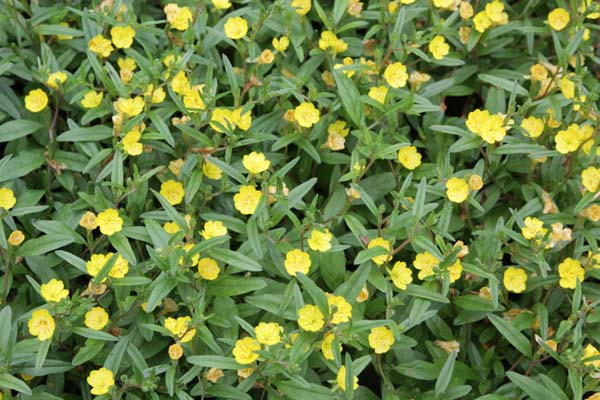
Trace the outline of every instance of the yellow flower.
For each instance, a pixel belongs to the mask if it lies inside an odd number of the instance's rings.
[[[449,44],[445,40],[444,36],[440,35],[436,35],[429,43],[429,51],[433,56],[434,59],[439,60],[443,59],[449,52],[450,48]]]
[[[548,23],[552,29],[556,31],[560,31],[564,29],[569,23],[570,19],[570,15],[568,11],[562,8],[554,8],[548,15],[547,19]]]
[[[242,369],[238,369],[237,372],[237,376],[241,378],[243,381],[243,379],[247,379],[249,377],[253,374],[254,370],[253,368],[246,368]]]
[[[561,92],[565,98],[569,99],[573,99],[575,96],[575,83],[570,79],[570,75],[566,75],[561,78],[560,83],[560,88]]]
[[[255,327],[256,339],[260,344],[263,344],[269,346],[277,344],[281,342],[281,333],[284,329],[277,323],[269,323],[261,322]]]
[[[219,167],[218,167],[214,164],[208,161],[204,161],[202,165],[202,171],[204,175],[205,176],[209,179],[216,180],[221,179],[222,175],[222,172]]]
[[[536,138],[540,136],[543,132],[544,128],[544,123],[541,119],[531,116],[524,119],[521,124],[521,128],[525,130],[531,138]]]
[[[64,298],[68,297],[69,291],[64,288],[64,283],[60,280],[52,279],[46,283],[41,285],[40,288],[41,295],[45,301],[50,302],[60,302]]]
[[[250,215],[254,213],[263,194],[253,186],[247,185],[245,186],[241,186],[238,193],[234,195],[233,199],[235,208],[241,213],[245,215]]]
[[[270,161],[266,159],[264,153],[252,152],[251,153],[243,156],[242,163],[244,167],[252,174],[258,174],[267,170],[270,165]]]
[[[36,336],[38,340],[42,341],[50,339],[53,335],[55,328],[55,322],[51,314],[45,309],[40,309],[32,312],[31,318],[28,322],[28,328],[31,335]]]
[[[43,90],[39,89],[31,90],[25,98],[25,108],[30,111],[36,113],[41,111],[45,109],[48,103],[48,96]]]
[[[434,268],[438,268],[440,261],[434,255],[427,251],[417,254],[413,262],[413,266],[419,271],[418,276],[419,279],[423,280],[426,278],[435,274]]]
[[[272,44],[275,50],[281,53],[285,52],[289,45],[289,40],[287,36],[282,36],[279,38],[273,38],[272,40]]]
[[[341,366],[336,377],[336,382],[343,392],[344,391],[346,390],[346,368],[345,366]],[[355,391],[358,387],[358,379],[355,375],[353,378],[353,388]]]
[[[127,99],[119,98],[115,104],[115,107],[118,112],[126,115],[130,117],[136,116],[143,112],[145,104],[143,98],[139,96],[135,96],[137,97]]]
[[[217,132],[223,133],[226,131],[222,128],[232,129],[232,131],[235,127],[235,121],[231,110],[226,109],[222,108],[215,108],[213,112],[211,117],[210,126]],[[216,125],[217,122],[221,126]]]
[[[297,272],[300,272],[307,275],[309,270],[311,266],[311,259],[308,253],[302,251],[298,249],[294,249],[286,253],[286,256],[284,264],[287,272],[292,276],[296,276]]]
[[[307,128],[311,127],[319,121],[320,117],[320,111],[310,102],[303,102],[294,109],[294,117],[300,126]]]
[[[398,88],[406,86],[406,83],[409,77],[407,73],[407,69],[405,65],[400,62],[394,62],[386,67],[384,74],[384,78],[389,85],[393,88]]]
[[[340,296],[336,296],[330,293],[326,293],[329,308],[329,312],[331,320],[331,323],[336,324],[347,322],[349,321],[352,315],[352,308],[351,304],[346,301],[344,297]]]
[[[559,284],[562,288],[575,289],[577,280],[584,282],[585,270],[581,265],[580,261],[569,257],[559,264],[558,271],[560,278]]]
[[[171,83],[171,87],[175,93],[182,95],[186,95],[190,90],[190,84],[185,72],[181,70],[172,78]]]
[[[88,43],[89,50],[103,57],[108,57],[114,49],[111,43],[111,41],[105,38],[100,34],[91,39]]]
[[[504,11],[504,4],[499,0],[495,0],[485,5],[485,12],[487,16],[493,24],[498,25],[503,25],[508,23],[508,15]]]
[[[117,26],[112,28],[110,32],[112,40],[112,42],[116,48],[130,48],[133,43],[133,39],[136,33],[134,29],[130,26]]]
[[[315,332],[319,331],[323,327],[325,323],[324,317],[322,313],[317,306],[308,304],[301,308],[298,312],[298,323],[301,328],[306,331]]]
[[[332,49],[333,54],[341,53],[347,50],[348,44],[341,39],[339,39],[335,33],[331,31],[323,31],[320,36],[319,43],[318,41],[319,47],[322,51],[326,51],[328,49]]]
[[[583,186],[589,191],[593,193],[597,192],[600,188],[600,169],[593,167],[589,167],[582,171],[581,177]]]
[[[459,279],[463,270],[462,264],[460,260],[458,258],[455,263],[451,265],[447,268],[449,275],[450,283],[452,283]]]
[[[324,335],[324,338],[321,345],[321,350],[325,359],[330,360],[334,360],[333,343],[335,336],[332,332],[329,332]],[[342,345],[338,343],[338,347],[340,352],[342,351]]]
[[[224,30],[227,37],[231,39],[241,39],[247,34],[248,30],[248,23],[244,18],[240,17],[229,17],[224,26]]]
[[[407,146],[399,149],[397,157],[399,163],[405,168],[409,170],[413,170],[420,166],[422,157],[418,152],[415,146]]]
[[[347,128],[347,124],[345,121],[341,120],[337,120],[333,123],[329,124],[327,130],[328,134],[336,134],[342,137],[346,137],[349,133],[349,128]]]
[[[125,151],[128,155],[132,156],[136,156],[141,154],[143,150],[143,145],[139,141],[141,138],[141,133],[136,130],[132,130],[127,133],[122,140],[122,144]]]
[[[185,163],[184,159],[178,158],[180,159],[173,160],[169,162],[168,168],[175,176],[179,176],[181,171],[181,169]]]
[[[389,253],[385,254],[373,257],[371,259],[376,265],[381,265],[391,260],[391,256],[389,255],[391,249],[389,241],[382,238],[378,237],[369,242],[368,249],[376,247],[383,247]]]
[[[468,129],[483,139],[488,143],[492,144],[503,140],[506,134],[506,132],[509,128],[504,126],[504,117],[500,114],[492,115],[491,116],[487,110],[480,110],[478,109],[469,113],[466,123]]]
[[[174,180],[169,180],[161,184],[160,194],[168,201],[170,205],[176,205],[180,204],[183,200],[185,193],[184,189],[183,184]]]
[[[0,188],[0,207],[5,209],[6,210],[10,210],[16,203],[16,199],[12,190],[8,188]]]
[[[345,138],[335,133],[329,133],[328,136],[327,141],[323,146],[330,149],[330,150],[335,151],[343,150],[345,147]]]
[[[101,233],[110,236],[122,230],[123,220],[119,217],[118,210],[110,208],[103,211],[99,213],[96,219],[97,224],[100,228]]]
[[[188,342],[192,340],[196,332],[196,328],[190,328],[191,318],[189,315],[184,317],[178,317],[177,319],[170,317],[166,318],[164,324],[165,328],[177,339],[181,342],[184,343]]]
[[[202,237],[206,240],[216,237],[227,235],[228,231],[221,221],[217,221],[209,220],[204,223],[203,230],[200,232]]]
[[[166,94],[165,90],[161,87],[154,89],[154,86],[151,84],[149,84],[146,91],[144,95],[148,97],[150,97],[152,103],[154,104],[158,104],[162,103],[165,99],[166,98]]]
[[[84,322],[85,326],[89,328],[97,331],[101,330],[108,324],[109,320],[109,316],[105,309],[101,307],[93,307],[90,311],[86,312],[84,318]]]
[[[308,245],[311,250],[316,251],[325,252],[332,248],[331,241],[333,237],[329,230],[325,228],[323,233],[317,229],[313,229],[310,236],[308,240]]]
[[[581,215],[589,219],[594,222],[596,222],[600,221],[600,205],[596,204],[592,204],[592,205],[585,209],[581,212]]]
[[[18,246],[24,241],[25,237],[22,231],[18,230],[12,231],[8,238],[8,243],[12,246]]]
[[[93,90],[91,90],[87,92],[86,93],[80,102],[81,105],[85,108],[93,108],[97,107],[101,104],[103,97],[103,92],[98,92],[98,93]]]
[[[369,88],[368,96],[374,100],[382,104],[384,104],[388,91],[387,87],[383,86],[373,87]]]
[[[182,31],[187,30],[189,26],[189,22],[193,19],[191,11],[188,7],[180,7],[176,4],[172,3],[168,3],[163,9],[167,17],[167,20],[174,29]]]
[[[114,376],[112,371],[103,367],[97,370],[92,370],[87,378],[87,383],[92,387],[91,394],[96,395],[102,395],[108,393],[111,387],[115,386]]]
[[[395,341],[392,331],[388,328],[384,326],[380,326],[371,329],[368,337],[368,341],[371,348],[373,348],[376,354],[381,354],[385,353],[390,350]]]
[[[218,276],[220,272],[220,269],[217,263],[214,259],[206,257],[199,260],[197,266],[200,277],[207,280],[215,280]]]
[[[588,366],[589,365],[593,365],[596,369],[600,367],[600,358],[593,360],[585,361],[585,359],[596,357],[600,356],[600,352],[596,347],[591,344],[588,344],[584,349],[583,353],[583,357],[582,357],[584,365]]]
[[[529,240],[536,239],[540,239],[547,233],[547,229],[543,227],[543,222],[537,218],[526,217],[524,221],[524,225],[521,229],[521,232],[524,238]]]
[[[505,288],[509,291],[516,293],[522,293],[526,288],[527,275],[524,269],[520,268],[512,267],[508,267],[504,272],[503,279],[503,283]]]
[[[255,352],[261,349],[260,343],[256,340],[250,337],[246,337],[242,339],[237,340],[234,348],[232,352],[236,362],[243,365],[250,364],[257,360],[260,356]]]
[[[221,377],[225,376],[222,370],[218,368],[213,367],[208,370],[205,376],[206,376],[207,380],[213,383],[216,383]]]
[[[461,18],[466,20],[472,17],[474,13],[472,5],[469,2],[465,1],[461,1],[459,8],[459,13]]]
[[[200,93],[201,89],[201,85],[195,85],[188,90],[185,94],[183,98],[183,102],[185,107],[191,112],[197,112],[205,109],[205,104],[202,98]]]
[[[231,3],[229,0],[211,0],[212,3],[215,8],[220,10],[224,10],[230,8],[232,4]]]
[[[168,222],[163,225],[163,229],[168,233],[170,234],[174,234],[178,232],[180,229],[178,225],[174,222]]]
[[[113,278],[119,279],[124,277],[127,273],[129,268],[128,267],[128,261],[119,254],[113,266],[109,272],[109,276]],[[110,251],[106,256],[106,262],[114,255]]]
[[[482,33],[484,32],[492,26],[492,22],[485,12],[486,11],[482,11],[478,13],[474,17],[473,21],[475,28],[476,32]]]
[[[469,189],[473,191],[477,191],[483,187],[483,180],[481,175],[475,174],[469,177],[468,181]]]
[[[251,112],[247,111],[242,115],[243,107],[239,107],[232,111],[231,115],[233,119],[233,123],[241,130],[246,131],[251,127],[252,119]]]
[[[56,71],[58,72],[51,73],[48,78],[46,83],[52,88],[54,89],[58,89],[59,85],[63,83],[67,80],[67,74],[61,71]]]
[[[183,246],[183,250],[185,251],[186,255],[183,256],[179,258],[179,265],[182,266],[186,264],[186,261],[187,253],[194,247],[194,243],[188,243]],[[192,256],[191,260],[187,260],[188,261],[190,266],[196,266],[198,263],[200,255],[201,254],[197,253]],[[181,247],[180,245],[177,247]]]
[[[548,78],[548,72],[546,68],[542,65],[538,63],[539,64],[535,64],[530,67],[530,71],[531,79],[535,81],[542,81]]]
[[[183,348],[180,344],[176,343],[169,346],[168,351],[169,356],[172,360],[176,360],[180,359],[183,355]]]
[[[394,285],[398,288],[402,290],[406,290],[408,285],[413,281],[412,275],[412,271],[408,268],[406,262],[396,262],[390,272],[390,276]]]
[[[303,16],[307,14],[310,11],[311,7],[311,0],[293,0],[291,4],[291,5],[295,10],[295,11],[298,15]]]
[[[88,230],[93,230],[97,228],[96,215],[92,212],[88,211],[80,218],[79,223],[79,225]]]
[[[458,178],[454,177],[449,179],[446,183],[446,193],[449,200],[456,203],[460,203],[464,202],[467,198],[469,193],[469,186],[467,182],[464,178]]]
[[[456,1],[454,0],[433,0],[433,3],[435,7],[448,10],[454,10],[456,7]]]
[[[273,53],[270,49],[266,49],[262,51],[257,60],[258,65],[267,65],[272,63],[275,57]]]

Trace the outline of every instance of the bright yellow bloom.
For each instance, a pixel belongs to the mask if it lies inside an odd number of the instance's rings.
[[[374,100],[382,104],[384,104],[388,91],[387,87],[382,85],[383,86],[373,87],[369,88],[368,96]]]
[[[183,200],[185,193],[184,189],[183,184],[174,180],[169,180],[161,184],[160,194],[168,201],[170,205],[176,205],[180,204]]]
[[[308,304],[301,308],[298,312],[298,323],[301,328],[306,331],[315,332],[319,331],[323,327],[325,323],[324,317],[322,313],[317,306]]]
[[[542,119],[534,117],[535,116],[531,116],[524,119],[520,125],[522,129],[524,129],[531,138],[536,138],[540,136],[543,132],[544,128],[544,123]]]
[[[273,52],[269,49],[264,49],[261,53],[257,59],[257,63],[260,65],[267,65],[271,64],[274,60],[275,57]]]
[[[185,94],[183,98],[183,102],[185,107],[191,112],[197,112],[200,110],[204,110],[206,106],[200,94],[201,90],[201,85],[195,85],[188,90]]]
[[[384,254],[379,256],[372,257],[371,259],[376,265],[381,265],[391,260],[391,256],[389,254],[391,249],[390,242],[380,237],[377,237],[369,242],[368,249],[376,247],[382,247],[387,250],[388,254]]]
[[[584,349],[583,353],[583,357],[582,357],[584,365],[588,366],[589,365],[593,365],[596,369],[600,367],[600,358],[593,360],[585,361],[586,359],[600,356],[600,352],[596,347],[591,344],[588,344]]]
[[[111,28],[110,35],[111,33],[112,42],[116,48],[130,48],[133,43],[133,39],[136,33],[134,29],[130,26],[118,26]]]
[[[400,62],[394,62],[386,67],[384,74],[384,78],[389,85],[393,88],[398,88],[406,86],[406,83],[409,77],[407,73],[407,69],[405,65]]]
[[[215,280],[218,276],[220,272],[220,268],[215,260],[211,258],[206,257],[199,260],[197,266],[200,277],[207,280]]]
[[[284,329],[277,323],[270,323],[260,322],[255,328],[256,338],[259,343],[269,346],[277,344],[281,342],[281,333]]]
[[[6,210],[10,210],[16,203],[16,199],[12,190],[8,188],[0,188],[0,207]]]
[[[51,73],[48,78],[46,84],[47,82],[47,85],[54,89],[58,89],[59,85],[63,83],[67,80],[67,74],[61,71],[56,71],[58,72]]]
[[[103,98],[103,92],[96,92],[93,90],[91,90],[87,92],[86,93],[80,102],[81,105],[85,108],[94,108],[98,107],[101,103]]]
[[[310,236],[308,240],[308,245],[311,250],[316,251],[325,252],[332,248],[331,241],[333,237],[329,230],[325,228],[323,233],[322,231],[315,229],[313,229]]]
[[[38,340],[42,341],[50,339],[53,335],[55,328],[55,322],[51,314],[45,309],[40,309],[32,312],[31,318],[28,322],[28,328],[31,335],[36,336]]]
[[[31,90],[25,98],[25,108],[30,111],[35,113],[39,112],[43,110],[47,107],[48,101],[48,96],[43,90],[39,89]]]
[[[186,95],[190,90],[190,84],[185,72],[181,69],[172,79],[170,85],[174,92],[181,95]]]
[[[114,376],[112,371],[103,367],[97,370],[92,370],[87,378],[87,383],[92,387],[91,394],[96,395],[102,395],[108,393],[111,387],[115,386]]]
[[[415,146],[407,146],[399,149],[397,156],[398,162],[405,168],[409,170],[413,170],[420,166],[422,157]]]
[[[322,31],[320,37],[318,44],[321,51],[325,51],[330,48],[334,54],[341,53],[347,50],[348,44],[341,39],[339,39],[335,33],[331,31]]]
[[[114,49],[111,43],[111,41],[105,38],[100,34],[93,38],[88,42],[88,46],[89,50],[103,57],[108,57]]]
[[[469,177],[468,181],[469,189],[473,191],[475,191],[480,190],[483,186],[483,179],[481,175],[475,174]]]
[[[341,390],[344,391],[346,390],[346,368],[345,366],[341,366],[336,377],[336,381]],[[355,391],[358,387],[358,379],[355,375],[353,378],[353,388]]]
[[[222,172],[219,167],[218,167],[214,164],[208,161],[204,161],[202,165],[202,171],[205,177],[212,180],[216,180],[221,179],[222,175]]]
[[[321,346],[321,350],[323,355],[325,359],[330,360],[334,360],[333,343],[335,336],[332,332],[327,332],[324,336]],[[342,345],[338,342],[338,346],[340,353],[342,350]]]
[[[455,263],[451,265],[447,268],[449,275],[450,283],[452,283],[459,279],[463,270],[462,264],[459,258]]]
[[[393,333],[390,329],[384,326],[380,326],[371,329],[368,338],[369,346],[374,349],[375,354],[382,354],[388,352],[395,341]]]
[[[176,360],[180,359],[183,355],[183,348],[180,344],[176,343],[169,346],[168,351],[169,356],[172,360]]]
[[[310,102],[303,102],[294,109],[294,117],[300,126],[307,128],[311,127],[319,121],[320,117],[320,111]]]
[[[402,290],[406,290],[408,285],[413,281],[411,269],[406,266],[408,265],[404,262],[396,262],[390,272],[390,276],[394,285],[398,288]]]
[[[298,15],[303,16],[307,14],[310,10],[312,5],[311,4],[311,0],[293,0],[291,4],[291,5],[295,10],[295,11]]]
[[[149,84],[145,93],[144,94],[145,96],[150,97],[152,103],[154,104],[158,104],[162,103],[165,99],[166,98],[166,94],[165,90],[161,87],[154,89],[154,86],[151,84]]]
[[[170,234],[174,234],[178,232],[180,229],[178,225],[174,222],[168,222],[163,225],[163,229],[168,233]]]
[[[232,111],[231,115],[235,124],[240,130],[247,131],[251,127],[252,119],[251,112],[247,111],[242,114],[244,107],[238,107]]]
[[[145,103],[142,97],[138,96],[132,98],[125,99],[120,97],[115,104],[115,107],[118,112],[126,115],[130,117],[136,116],[143,112]]]
[[[418,276],[419,279],[423,280],[426,278],[435,274],[434,268],[436,268],[439,266],[440,260],[435,257],[434,255],[427,251],[417,254],[413,262],[413,266],[419,271]]]
[[[508,15],[504,11],[504,4],[499,0],[495,0],[485,5],[485,12],[486,14],[493,24],[499,25],[503,25],[508,23]]]
[[[224,10],[230,8],[232,4],[231,3],[229,0],[211,0],[212,3],[215,8],[220,10]]]
[[[456,4],[455,0],[433,0],[433,3],[435,7],[448,10],[453,10],[456,8]]]
[[[543,222],[537,218],[526,217],[524,221],[524,225],[521,229],[521,232],[524,238],[529,240],[536,239],[540,239],[547,233],[547,229],[543,227]]]
[[[492,115],[491,116],[487,110],[480,110],[478,109],[469,113],[466,123],[468,129],[483,139],[488,143],[492,144],[503,140],[506,134],[506,132],[509,128],[504,125],[504,117],[500,114]]]
[[[492,22],[484,11],[480,11],[482,12],[477,13],[474,18],[473,21],[475,28],[476,31],[482,33],[484,32],[492,26]]]
[[[206,240],[216,237],[227,235],[228,231],[221,221],[217,221],[209,220],[204,223],[203,229],[201,232],[201,236]]]
[[[263,172],[268,169],[270,165],[270,161],[266,159],[264,153],[252,152],[251,153],[243,156],[242,163],[244,167],[252,174],[258,174]]]
[[[143,145],[139,141],[141,138],[141,133],[136,130],[132,130],[127,133],[122,140],[122,144],[125,151],[128,155],[132,156],[136,156],[141,154],[143,150]]]
[[[196,333],[196,328],[193,328],[190,324],[192,320],[190,316],[186,316],[184,317],[178,317],[177,319],[170,317],[166,318],[164,324],[165,328],[177,339],[181,342],[184,343],[191,341]]]
[[[512,267],[508,267],[504,272],[503,279],[503,283],[505,288],[509,291],[516,293],[522,293],[526,288],[527,275],[524,269]]]
[[[273,38],[272,40],[272,44],[275,50],[276,50],[280,53],[281,53],[285,52],[289,45],[289,40],[287,36],[282,36],[279,38]]]
[[[296,276],[297,272],[300,272],[307,275],[309,270],[311,266],[311,259],[309,254],[298,249],[294,249],[286,253],[286,256],[284,264],[287,272],[292,276]]]
[[[79,223],[79,225],[88,230],[93,230],[97,228],[96,215],[92,212],[88,211],[80,218]]]
[[[250,364],[257,360],[260,356],[255,352],[261,349],[260,343],[256,340],[250,337],[246,337],[236,341],[235,347],[232,352],[236,362],[243,365]]]
[[[188,7],[180,7],[176,4],[172,3],[168,3],[163,9],[166,15],[167,20],[172,27],[177,30],[183,31],[189,29],[189,23],[193,18],[191,11]]]
[[[101,233],[110,236],[122,230],[123,220],[119,217],[118,210],[110,208],[100,212],[96,218],[96,222],[100,229]]]
[[[231,39],[241,39],[247,34],[248,30],[248,23],[244,18],[240,17],[229,17],[224,26],[224,31],[227,37]]]
[[[8,238],[8,243],[12,246],[19,246],[25,239],[23,232],[19,230],[12,231]]]
[[[576,124],[571,124],[566,130],[562,130],[557,133],[555,137],[556,150],[563,154],[576,151],[583,143],[592,138],[594,130],[591,125],[585,125],[580,127]]]
[[[600,188],[600,169],[593,167],[589,167],[582,171],[581,177],[583,186],[589,191],[593,193],[597,192]]]
[[[250,215],[254,213],[262,196],[262,192],[258,190],[253,186],[249,185],[241,186],[238,193],[234,195],[233,199],[235,208],[241,213],[245,215]]]
[[[575,85],[574,81],[570,79],[572,75],[571,73],[570,75],[566,75],[561,78],[560,83],[560,88],[561,92],[565,98],[570,99],[574,99],[575,97]]]
[[[336,120],[336,121],[328,125],[328,126],[327,130],[328,134],[336,134],[342,137],[346,137],[349,133],[349,128],[347,128],[347,124],[345,121],[341,120]]]
[[[563,8],[554,8],[548,15],[547,19],[548,23],[552,29],[556,31],[560,31],[564,29],[569,23],[570,19],[570,15],[568,11]]]
[[[581,265],[580,261],[569,257],[559,264],[558,271],[560,278],[559,284],[562,288],[575,289],[577,280],[584,282],[585,270]]]
[[[458,178],[454,177],[449,179],[446,183],[446,193],[449,200],[456,203],[461,203],[465,201],[468,197],[469,191],[469,186],[467,182],[464,178]]]
[[[465,1],[461,1],[459,8],[459,13],[462,19],[466,20],[472,17],[474,13],[473,7],[472,6],[469,2]]]
[[[48,302],[60,302],[64,298],[68,297],[69,291],[64,288],[64,283],[60,280],[52,279],[46,283],[41,285],[40,288],[41,296]]]
[[[105,309],[101,307],[93,307],[90,311],[86,312],[84,318],[84,322],[85,326],[91,329],[96,330],[101,330],[108,324],[109,320],[109,316]]]
[[[352,308],[351,304],[346,301],[344,297],[340,296],[336,296],[330,293],[326,293],[329,309],[329,315],[331,319],[331,323],[336,324],[347,322],[349,321],[352,315]]]
[[[541,64],[537,63],[539,64],[535,64],[530,67],[530,71],[531,79],[535,81],[543,81],[548,78],[548,72],[546,68]]]
[[[432,54],[434,59],[439,60],[443,59],[449,52],[450,48],[443,35],[437,35],[429,42],[429,52]]]
[[[183,256],[179,258],[179,265],[181,266],[186,265],[186,261],[187,254],[193,247],[194,249],[194,244],[192,243],[188,243],[183,246],[183,248],[185,251],[186,255]],[[196,266],[198,263],[200,255],[201,254],[197,253],[192,256],[191,260],[187,260],[188,261],[190,266]]]

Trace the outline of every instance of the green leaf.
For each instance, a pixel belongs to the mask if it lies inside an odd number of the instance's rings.
[[[88,328],[82,327],[73,327],[73,333],[86,338],[91,339],[103,341],[118,341],[119,338],[103,331],[93,330]]]
[[[74,241],[73,237],[67,236],[49,235],[45,235],[38,238],[28,240],[23,245],[19,247],[16,253],[19,256],[25,257],[30,256],[35,256],[45,254],[65,246],[73,242]]]
[[[43,126],[38,122],[21,119],[19,120],[12,120],[0,125],[0,142],[9,142],[18,139],[38,130]]]
[[[4,388],[12,390],[28,395],[32,394],[30,387],[26,383],[19,379],[11,375],[3,372],[0,376],[0,388]]]
[[[529,396],[530,396],[532,400],[545,400],[552,399],[556,398],[554,394],[548,390],[544,386],[533,379],[524,375],[522,375],[512,371],[506,373],[507,377]]]
[[[104,363],[104,367],[112,371],[114,375],[117,375],[119,369],[122,365],[122,360],[125,352],[129,343],[129,336],[125,336],[120,338],[119,342],[116,344],[108,355]]]
[[[227,175],[243,185],[247,185],[248,183],[245,177],[237,169],[233,168],[230,164],[226,163],[219,159],[211,156],[207,154],[206,158],[208,161],[215,165]]]
[[[175,277],[168,276],[163,273],[157,278],[154,282],[152,290],[147,302],[146,307],[146,312],[152,312],[162,301],[175,287],[177,283]]]
[[[148,115],[152,123],[161,134],[167,142],[171,147],[175,147],[175,142],[173,137],[167,125],[164,121],[162,117],[158,115],[157,111],[151,111]]]
[[[419,285],[409,284],[406,290],[401,292],[409,296],[413,296],[433,301],[444,303],[450,303],[450,300],[441,294],[437,292]]]
[[[264,279],[252,277],[238,277],[229,275],[225,275],[207,283],[207,294],[214,296],[235,296],[262,289],[267,286],[267,284]]]
[[[122,232],[118,232],[108,237],[111,244],[131,265],[135,266],[137,263],[136,259],[135,254],[128,240]]]
[[[45,361],[52,342],[52,341],[53,340],[49,339],[48,340],[40,341],[39,349],[38,350],[36,354],[35,367],[36,372],[39,372],[40,368],[43,366]]]
[[[79,349],[72,361],[72,366],[77,366],[82,364],[90,360],[96,356],[105,346],[106,342],[99,340],[95,340],[87,340],[85,346]],[[117,338],[114,339],[117,340]]]
[[[452,351],[448,356],[442,368],[436,381],[435,388],[435,395],[436,399],[443,398],[442,395],[444,395],[450,383],[454,370],[455,363],[457,352]]]
[[[78,127],[67,131],[59,135],[56,139],[60,142],[69,142],[92,141],[98,141],[102,140],[107,139],[113,136],[113,130],[109,126],[103,125],[97,125],[92,127]]]
[[[238,252],[226,249],[218,248],[214,248],[209,251],[212,256],[217,259],[230,265],[242,270],[255,272],[262,271],[262,266],[258,262],[251,258]]]
[[[326,320],[329,314],[329,309],[328,300],[324,292],[316,285],[314,281],[302,273],[300,272],[296,274],[296,277],[301,283],[323,315]]]
[[[527,337],[520,332],[512,325],[507,321],[502,318],[490,313],[486,315],[490,321],[508,342],[510,343],[518,350],[527,357],[531,357],[532,353],[531,345]]]
[[[413,378],[413,379],[430,381],[438,379],[439,373],[439,368],[435,364],[428,362],[420,360],[415,360],[403,363],[393,368],[398,372],[403,375]]]
[[[187,358],[187,361],[192,364],[208,368],[231,369],[242,369],[247,367],[236,362],[234,358],[215,355],[201,355],[197,356],[191,356]]]
[[[171,219],[184,231],[188,231],[188,226],[186,221],[184,217],[172,206],[170,204],[160,193],[152,189],[150,189],[155,196],[159,201]]]
[[[246,393],[235,387],[223,384],[213,384],[205,391],[209,395],[214,396],[217,398],[233,399],[240,400],[252,400],[252,397]]]
[[[513,90],[514,87],[517,95],[522,96],[529,96],[529,92],[521,85],[517,84],[513,81],[503,78],[498,77],[490,74],[479,74],[478,79],[482,81],[490,84],[504,90],[510,94]]]
[[[11,307],[7,305],[0,312],[0,332],[2,332],[2,335],[0,335],[0,355],[7,349],[7,346],[11,337],[12,325],[12,312]]]
[[[248,221],[246,226],[247,230],[246,232],[248,237],[249,242],[253,251],[257,258],[262,259],[263,255],[262,247],[257,225],[255,218],[250,218]]]
[[[345,111],[356,127],[359,127],[364,124],[364,107],[360,100],[360,94],[353,81],[349,78],[341,71],[334,69],[333,73],[338,93]]]

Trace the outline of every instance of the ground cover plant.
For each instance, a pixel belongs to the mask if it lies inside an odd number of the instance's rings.
[[[0,399],[462,399],[600,399],[600,249],[600,176],[598,140],[600,4],[591,0],[431,0],[121,1],[3,1],[0,7],[0,258]]]

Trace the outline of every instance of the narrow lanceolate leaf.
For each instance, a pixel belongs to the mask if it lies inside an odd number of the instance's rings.
[[[490,321],[496,328],[503,337],[512,345],[524,355],[531,358],[532,353],[531,344],[527,337],[520,332],[512,325],[507,321],[502,318],[497,316],[493,314],[487,314],[487,316]]]

